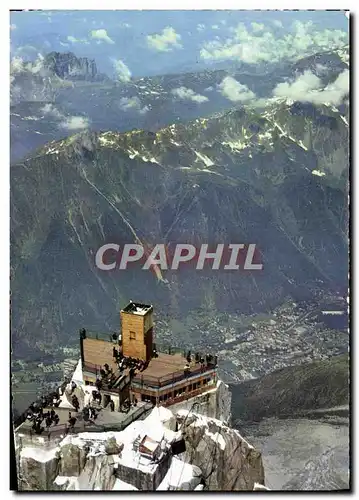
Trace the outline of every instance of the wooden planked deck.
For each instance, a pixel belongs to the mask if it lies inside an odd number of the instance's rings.
[[[183,371],[184,367],[187,362],[186,358],[182,355],[178,353],[172,355],[165,353],[159,353],[158,358],[152,358],[147,369],[139,373],[140,375],[159,378],[169,376],[173,373]],[[191,367],[195,366],[195,363],[191,363]]]

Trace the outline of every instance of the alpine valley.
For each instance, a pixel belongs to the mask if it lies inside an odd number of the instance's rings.
[[[316,54],[297,61],[255,65],[239,64],[198,72],[164,75],[115,82],[97,71],[95,60],[79,59],[72,53],[49,53],[41,62],[40,72],[25,65],[13,74],[11,86],[11,332],[15,407],[21,412],[26,402],[16,399],[16,387],[29,382],[23,374],[42,363],[55,364],[77,355],[79,327],[97,331],[117,331],[120,310],[130,299],[156,305],[156,338],[163,343],[193,350],[204,348],[218,353],[222,379],[232,384],[232,419],[256,440],[261,430],[247,424],[256,420],[252,413],[258,409],[258,420],[270,418],[271,429],[263,431],[272,436],[289,436],[294,431],[290,421],[281,427],[275,396],[291,394],[285,401],[285,416],[300,420],[303,429],[332,424],[330,408],[348,406],[348,354],[347,310],[349,226],[349,111],[348,94],[333,105],[333,99],[299,100],[273,92],[280,84],[292,83],[308,72],[321,79],[323,93],[334,90],[338,77],[348,70],[349,50],[347,46],[340,49]],[[254,272],[214,270],[209,266],[198,272],[190,265],[158,273],[133,266],[124,271],[102,272],[95,267],[95,254],[103,243],[154,245],[161,242],[171,249],[176,243],[204,244],[255,243],[263,270]],[[269,485],[282,490],[293,484],[299,489],[323,489],[332,481],[342,490],[348,482],[347,469],[348,423],[341,418],[338,445],[340,459],[333,459],[329,431],[321,441],[308,463],[304,460],[300,478],[292,470],[279,479],[274,473],[275,463],[269,457],[276,454],[268,443],[258,438],[258,446],[268,451],[263,460],[271,475]],[[234,101],[222,91],[233,78],[245,88],[249,98]],[[338,325],[321,312],[330,309],[339,310],[345,323]],[[327,478],[319,487],[313,470],[325,463]],[[335,365],[344,389],[331,391],[337,379],[326,376]],[[313,403],[304,397],[309,386],[325,396]],[[310,366],[310,384],[300,371],[295,388],[291,385],[301,366]],[[315,414],[315,425],[309,412],[325,408],[325,422]],[[185,89],[192,89],[191,99],[183,100]],[[67,123],[83,124],[73,126],[74,134],[63,126]],[[275,397],[262,406],[272,389]]]

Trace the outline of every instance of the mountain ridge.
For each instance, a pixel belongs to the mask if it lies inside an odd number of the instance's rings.
[[[47,337],[50,343],[79,328],[79,322],[86,322],[91,328],[114,328],[116,323],[114,311],[131,297],[149,301],[174,316],[213,302],[216,308],[246,312],[267,309],[291,294],[309,298],[317,287],[345,287],[348,223],[347,204],[348,120],[336,108],[275,101],[263,112],[244,107],[184,125],[176,124],[157,132],[135,131],[122,134],[86,132],[46,145],[32,157],[11,167],[11,213],[13,319],[14,345],[30,329],[42,343]],[[134,235],[147,244],[162,243],[257,243],[263,257],[264,269],[262,273],[232,276],[210,270],[195,274],[195,282],[192,269],[164,273],[167,284],[158,283],[153,274],[137,269],[128,270],[124,282],[119,274],[103,274],[94,268],[94,253],[105,242],[134,243]],[[316,210],[310,207],[315,199]]]

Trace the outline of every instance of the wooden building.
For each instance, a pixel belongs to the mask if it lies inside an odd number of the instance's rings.
[[[144,361],[148,361],[151,359],[153,350],[153,306],[131,302],[120,312],[122,327],[122,352],[124,356],[129,357],[137,358]]]
[[[80,331],[80,345],[84,380],[86,384],[94,385],[99,378],[102,382],[101,392],[114,401],[116,410],[121,408],[122,404],[128,400],[147,401],[165,406],[169,406],[190,398],[214,388],[217,381],[217,368],[216,357],[210,356],[202,356],[202,362],[188,361],[182,353],[154,352],[153,333],[153,309],[152,305],[131,302],[120,312],[121,320],[121,337],[117,334],[109,335],[92,334],[84,330]],[[144,369],[138,370],[120,369],[114,357],[115,350],[121,353],[121,357],[139,360],[144,364]],[[112,372],[110,380],[103,376],[103,371],[106,363]]]

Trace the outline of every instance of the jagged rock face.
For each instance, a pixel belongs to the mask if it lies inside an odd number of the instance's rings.
[[[231,421],[231,414],[232,394],[230,390],[228,385],[227,385],[220,380],[217,385],[216,398],[216,406],[217,410],[215,418],[221,421],[227,425],[230,425]]]
[[[131,298],[155,304],[157,310],[165,310],[172,318],[201,307],[245,313],[270,309],[290,295],[299,300],[311,299],[313,290],[322,287],[346,290],[348,235],[347,182],[348,174],[348,117],[330,107],[275,102],[261,112],[246,108],[183,125],[173,125],[154,134],[148,132],[81,134],[47,146],[11,169],[12,323],[14,349],[24,345],[36,336],[36,342],[66,341],[65,336],[79,328],[79,317],[84,317],[88,328],[118,328],[117,310]],[[147,245],[185,243],[214,245],[221,243],[256,243],[264,269],[260,272],[195,270],[189,265],[177,271],[164,271],[160,282],[151,270],[145,271],[135,265],[126,271],[102,272],[95,268],[94,259],[97,249],[106,242],[133,243],[138,240]],[[212,342],[208,332],[208,346]]]
[[[201,415],[179,411],[176,416],[186,443],[186,451],[181,458],[185,461],[198,466],[201,470],[206,482],[206,489],[213,491],[224,491],[253,490],[255,483],[264,484],[264,471],[260,452],[256,450],[242,438],[239,432],[226,426],[218,420],[212,419],[204,419]]]
[[[95,456],[91,456],[87,458],[85,465],[78,479],[78,485],[80,490],[91,490],[100,489],[106,491],[112,489],[115,482],[114,469],[113,465],[114,461],[112,455],[99,455]]]
[[[58,473],[59,467],[59,456],[54,451],[50,451],[38,449],[34,457],[25,452],[20,454],[20,460],[19,489],[23,491],[47,491],[52,489],[52,484]]]
[[[86,461],[86,457],[90,447],[80,447],[70,443],[61,447],[61,476],[79,476],[81,472],[84,467]]]
[[[26,446],[20,451],[20,465],[18,471],[21,489],[32,490],[110,490],[114,489],[163,490],[193,490],[198,487],[204,477],[207,490],[252,490],[255,483],[264,484],[263,468],[260,453],[255,451],[238,433],[221,422],[183,409],[175,415],[168,408],[156,407],[145,420],[135,422],[123,431],[118,433],[85,433],[67,436],[60,442],[58,447],[48,450],[45,446],[34,449]],[[145,436],[155,439],[164,451],[158,462],[148,461],[137,452],[138,439]],[[187,452],[175,456],[171,452],[171,443],[180,442],[184,438]]]
[[[332,83],[348,66],[349,51],[346,47],[323,54],[316,54],[294,63],[279,63],[260,65],[236,64],[232,71],[228,68],[221,70],[211,70],[173,75],[171,74],[135,79],[125,83],[112,81],[104,76],[97,73],[94,81],[103,81],[104,85],[88,86],[92,61],[77,58],[71,53],[63,54],[54,52],[45,57],[45,63],[50,60],[50,68],[58,67],[58,72],[45,66],[47,77],[42,80],[38,78],[34,87],[29,83],[35,79],[33,73],[28,71],[20,77],[16,74],[11,88],[12,104],[22,103],[13,107],[11,111],[11,159],[21,159],[30,152],[52,140],[64,137],[64,129],[53,123],[51,117],[34,108],[33,104],[36,99],[43,100],[47,98],[62,114],[69,116],[86,114],[91,124],[91,129],[98,131],[109,130],[122,132],[134,129],[141,129],[155,131],[172,123],[182,122],[186,123],[199,117],[207,117],[214,113],[230,109],[234,104],[222,94],[219,86],[225,77],[230,75],[260,98],[269,98],[277,84],[293,79],[305,71],[310,71],[318,75],[325,84]],[[200,104],[175,98],[172,90],[184,86],[209,99]],[[318,67],[327,68],[323,74],[318,72]],[[67,67],[73,68],[73,73],[68,73]]]
[[[322,79],[326,82],[332,82],[338,70],[345,70],[349,64],[349,46],[345,46],[337,50],[323,53],[318,53],[301,59],[294,64],[292,68],[294,75],[302,73],[309,70],[314,74]],[[325,74],[323,74],[323,67],[325,70]]]
[[[105,453],[108,455],[113,455],[118,454],[122,451],[123,447],[123,443],[122,446],[117,443],[115,438],[114,437],[110,437],[105,443]]]
[[[44,65],[55,74],[62,79],[69,79],[94,80],[97,74],[97,69],[95,61],[87,58],[78,58],[72,53],[67,53],[51,52],[45,57]]]

